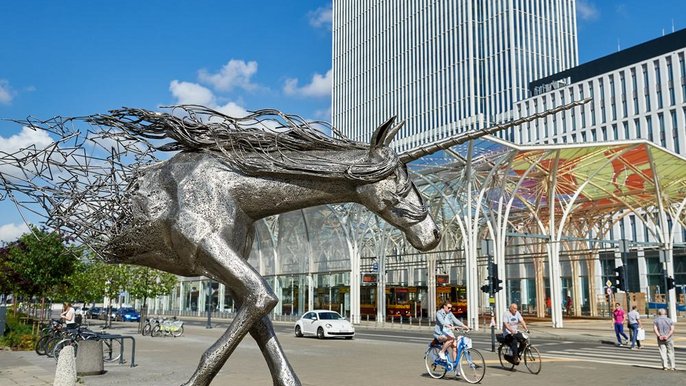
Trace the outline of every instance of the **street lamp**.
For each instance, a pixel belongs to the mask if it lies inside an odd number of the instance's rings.
[[[207,320],[206,329],[210,329],[212,328],[211,321],[211,315],[212,309],[211,311],[212,295],[212,279],[209,279],[207,284],[208,288],[207,293],[206,307],[207,313]]]

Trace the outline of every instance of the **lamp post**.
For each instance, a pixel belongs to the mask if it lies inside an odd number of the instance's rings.
[[[211,315],[212,309],[211,305],[212,301],[212,279],[209,279],[208,282],[207,287],[208,285],[206,304],[207,316],[207,320],[206,329],[210,329],[212,328],[211,321]]]

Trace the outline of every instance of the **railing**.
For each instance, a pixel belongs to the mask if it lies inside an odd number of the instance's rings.
[[[132,344],[131,355],[131,360],[130,367],[135,367],[135,340],[133,336],[127,336],[123,335],[113,334],[100,333],[98,336],[100,340],[110,340],[110,347],[113,340],[117,340],[119,343],[120,351],[119,360],[119,364],[124,364],[124,350],[125,352],[124,341],[126,339],[130,339]]]

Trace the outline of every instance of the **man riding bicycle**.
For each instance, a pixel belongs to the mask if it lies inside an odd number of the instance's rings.
[[[526,332],[528,329],[524,320],[520,313],[519,314],[517,304],[513,303],[509,306],[509,310],[504,313],[502,318],[503,324],[503,337],[510,346],[512,357],[505,355],[505,359],[516,365],[519,363],[519,357],[518,353],[524,349],[526,345],[526,340],[522,334],[522,333],[517,330],[520,323]]]
[[[446,359],[445,351],[450,347],[453,346],[452,360],[455,361],[457,353],[457,344],[453,329],[458,328],[468,330],[469,327],[456,318],[452,312],[452,303],[445,301],[436,314],[436,323],[434,333],[434,338],[443,344],[441,349],[439,352],[439,357],[444,360]]]

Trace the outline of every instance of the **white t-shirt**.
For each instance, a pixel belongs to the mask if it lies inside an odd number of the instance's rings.
[[[62,314],[64,318],[66,323],[73,323],[75,322],[74,317],[75,319],[75,311],[73,307],[70,307]]]
[[[504,313],[502,318],[503,324],[503,334],[506,335],[510,334],[510,332],[505,326],[505,324],[509,325],[510,329],[516,332],[518,331],[518,326],[520,321],[524,321],[521,315],[518,310],[514,315],[508,310]]]

